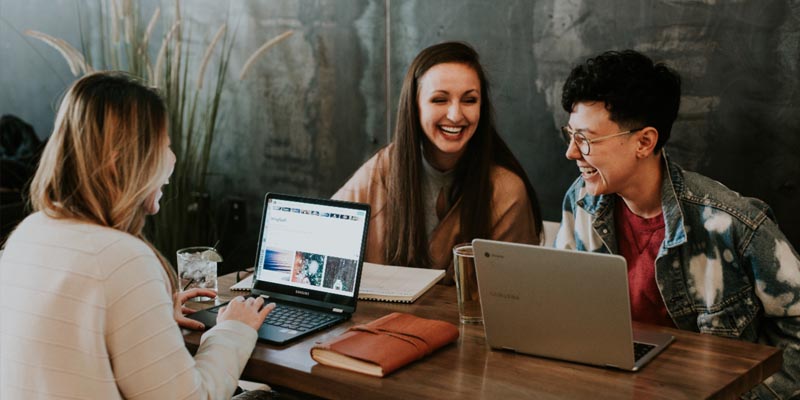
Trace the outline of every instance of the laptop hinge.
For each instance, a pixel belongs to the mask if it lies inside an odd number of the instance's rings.
[[[333,308],[332,311],[336,313],[343,313],[343,310],[339,308]]]

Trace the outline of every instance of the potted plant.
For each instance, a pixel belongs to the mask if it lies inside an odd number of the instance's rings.
[[[28,30],[24,33],[50,45],[61,54],[75,77],[98,70],[122,70],[138,76],[161,90],[169,110],[169,133],[177,161],[169,185],[165,186],[161,210],[148,224],[148,236],[157,248],[170,259],[177,249],[192,245],[211,244],[215,239],[206,179],[213,147],[222,92],[228,76],[229,62],[234,40],[225,23],[219,27],[207,46],[198,66],[193,65],[189,56],[188,31],[181,17],[180,1],[176,0],[174,17],[160,41],[155,57],[150,56],[152,33],[161,16],[161,9],[157,7],[145,26],[134,1],[99,0],[100,41],[93,44],[81,21],[81,52],[63,40],[40,32]],[[252,53],[241,69],[239,79],[244,79],[252,65],[271,47],[290,36],[294,31],[288,30],[266,42]]]

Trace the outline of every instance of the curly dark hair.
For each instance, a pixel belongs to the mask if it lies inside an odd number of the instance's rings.
[[[660,134],[654,151],[660,150],[669,138],[672,126],[677,116],[680,103],[681,79],[678,73],[662,63],[655,63],[648,57],[634,50],[618,51],[607,51],[573,68],[563,87],[561,103],[564,110],[571,114],[576,103],[588,101],[602,101],[610,114],[610,119],[626,129],[635,129],[646,126],[653,126]]]

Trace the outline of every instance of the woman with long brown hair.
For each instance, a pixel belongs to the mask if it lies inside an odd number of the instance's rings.
[[[339,199],[370,203],[373,211],[365,260],[371,262],[427,268],[448,269],[446,282],[452,282],[452,248],[455,244],[481,238],[527,243],[539,243],[542,225],[538,200],[525,172],[496,130],[488,82],[476,51],[466,43],[448,42],[425,48],[411,63],[402,85],[397,114],[397,123],[393,141],[364,164],[333,197]]]
[[[178,324],[196,328],[181,313],[182,302],[197,295],[215,295],[200,291],[178,293],[176,273],[142,235],[146,215],[158,212],[161,189],[171,174],[176,159],[169,146],[166,107],[157,93],[128,76],[118,73],[95,73],[79,79],[68,91],[57,114],[54,131],[47,143],[29,193],[34,210],[9,237],[0,266],[0,398],[146,398],[151,399],[230,398],[257,339],[256,331],[274,305],[263,306],[264,300],[239,298],[219,313],[218,324],[204,335],[194,359],[186,349]]]

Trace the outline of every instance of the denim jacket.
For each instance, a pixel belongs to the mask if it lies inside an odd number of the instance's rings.
[[[784,399],[800,397],[800,258],[778,227],[768,206],[758,199],[743,197],[718,182],[693,172],[685,171],[665,156],[662,188],[662,210],[665,223],[665,236],[655,261],[655,274],[658,287],[670,316],[679,329],[705,333],[772,345],[783,349],[783,368],[742,397],[748,399]],[[618,253],[614,217],[616,195],[591,196],[585,190],[583,178],[579,177],[569,189],[564,199],[562,220],[555,247],[603,253]]]

